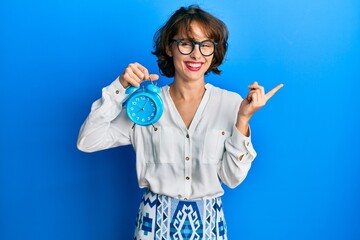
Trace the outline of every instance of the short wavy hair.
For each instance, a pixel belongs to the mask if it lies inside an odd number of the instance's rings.
[[[228,42],[227,42],[229,33],[225,23],[209,13],[203,10],[198,5],[192,5],[188,7],[182,7],[176,11],[169,19],[154,35],[154,51],[151,53],[157,56],[157,62],[160,70],[160,74],[170,77],[174,77],[175,71],[173,60],[166,52],[166,51],[172,43],[174,36],[180,33],[186,34],[188,38],[193,39],[192,34],[191,23],[194,22],[198,23],[203,32],[205,33],[206,37],[218,43],[215,49],[213,59],[211,64],[205,75],[211,72],[219,75],[221,72],[218,67],[222,64],[226,54],[228,46]]]

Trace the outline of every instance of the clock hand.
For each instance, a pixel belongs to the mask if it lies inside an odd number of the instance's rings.
[[[145,107],[149,100],[148,98],[147,100],[143,106],[138,112],[143,111],[144,111]]]

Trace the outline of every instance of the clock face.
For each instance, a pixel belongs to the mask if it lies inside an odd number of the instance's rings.
[[[146,126],[152,124],[158,120],[162,112],[160,114],[161,108],[157,102],[157,96],[152,96],[152,94],[142,92],[142,93],[135,94],[128,99],[127,106],[127,114],[132,121],[137,124],[142,126]]]

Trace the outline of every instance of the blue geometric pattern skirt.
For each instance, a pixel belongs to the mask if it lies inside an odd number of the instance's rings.
[[[201,240],[227,240],[227,229],[222,206],[222,202],[220,197],[203,200],[181,200],[158,194],[153,193],[147,189],[141,201],[138,214],[136,220],[136,224],[134,240]]]

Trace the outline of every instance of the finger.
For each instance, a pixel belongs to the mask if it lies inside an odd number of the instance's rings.
[[[124,74],[123,75],[123,79],[129,84],[133,86],[138,87],[140,85],[140,81],[138,77],[134,74],[133,73],[131,70],[126,70]]]
[[[259,90],[255,89],[253,89],[250,91],[249,92],[247,96],[247,99],[249,103],[257,102],[259,98]]]
[[[251,99],[252,99],[251,103],[253,104],[257,104],[259,100],[259,92],[255,90],[251,95]]]
[[[256,106],[260,105],[262,101],[261,101],[263,98],[263,96],[260,89],[256,89],[254,92],[254,106]]]
[[[248,86],[248,87],[250,90],[255,89],[259,89],[263,95],[265,95],[265,91],[264,87],[259,85],[258,82],[255,81],[255,82]]]
[[[274,94],[284,86],[283,84],[280,84],[278,85],[272,89],[266,94],[265,93],[266,101],[270,99]]]
[[[142,79],[143,81],[148,80],[155,80],[159,79],[159,76],[156,74],[149,74],[149,73],[148,69],[141,65],[142,64],[136,63],[135,63],[136,65],[141,71],[144,75],[143,79]]]
[[[159,75],[157,74],[150,74],[149,76],[149,80],[152,79],[150,80],[154,81],[159,79]]]
[[[142,82],[143,81],[150,80],[150,75],[147,68],[146,68],[140,64],[138,63],[136,63],[138,68],[143,74]]]
[[[143,66],[142,65],[138,63],[134,63],[139,70],[144,74],[144,78],[143,76],[142,81],[144,81],[149,80],[154,81],[159,79],[159,75],[155,74],[149,74],[148,69]]]
[[[248,88],[253,88],[257,86],[258,84],[257,80],[256,82],[255,80],[252,84],[248,85]]]
[[[134,72],[133,67],[129,65],[129,67],[125,69],[124,78],[129,84],[130,82],[130,85],[137,87],[140,85],[141,81],[140,77],[136,74]]]
[[[146,68],[142,65],[139,63],[136,62],[133,64],[143,72],[146,73],[144,72],[148,72],[147,69],[148,68]]]
[[[145,72],[145,70],[140,64],[136,63],[132,64],[129,64],[129,66],[133,72],[138,78],[141,82],[145,77],[146,72],[147,74],[147,69]]]

